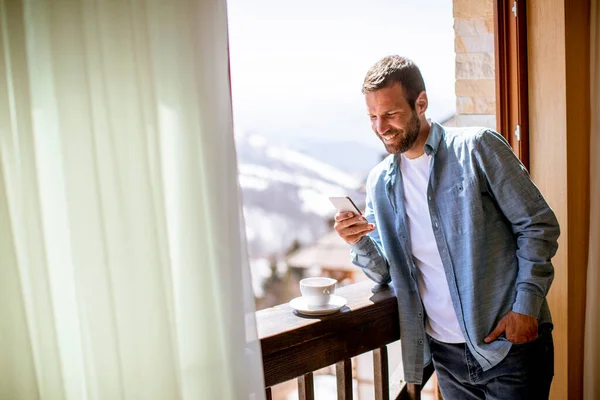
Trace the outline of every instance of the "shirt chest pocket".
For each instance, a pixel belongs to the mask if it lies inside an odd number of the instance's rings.
[[[483,224],[485,216],[484,201],[484,197],[490,197],[486,190],[482,191],[481,187],[475,176],[466,176],[447,185],[441,191],[443,195],[439,199],[440,207],[443,211],[442,219],[446,219],[448,224],[455,233],[461,234],[472,231]]]

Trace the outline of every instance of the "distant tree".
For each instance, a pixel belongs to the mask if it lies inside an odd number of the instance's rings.
[[[285,252],[284,251],[285,256],[288,256],[292,254],[301,248],[302,246],[298,240],[299,239],[294,239],[294,240]]]
[[[272,254],[269,258],[269,263],[270,275],[264,280],[263,285],[263,289],[268,289],[269,286],[274,285],[280,282],[281,278],[278,273],[278,260],[276,256]]]
[[[281,261],[274,253],[269,258],[270,275],[263,281],[262,285],[264,296],[256,299],[256,309],[258,310],[275,306],[288,301],[299,293],[298,280],[289,267],[284,274],[280,274],[278,266]],[[294,240],[285,253],[286,257],[303,247],[298,240]]]

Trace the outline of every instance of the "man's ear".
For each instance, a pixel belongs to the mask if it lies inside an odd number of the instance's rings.
[[[415,109],[418,115],[420,116],[424,115],[424,114],[428,107],[428,102],[427,95],[425,91],[421,91],[418,96],[415,102]]]

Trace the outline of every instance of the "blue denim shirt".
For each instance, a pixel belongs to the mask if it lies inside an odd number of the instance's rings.
[[[552,322],[546,297],[554,275],[551,259],[558,248],[559,226],[555,215],[504,138],[492,130],[479,128],[445,128],[433,122],[424,152],[432,156],[427,198],[435,239],[440,253],[454,308],[467,345],[483,369],[488,370],[500,362],[510,350],[512,344],[502,337],[488,345],[483,340],[507,312],[512,311],[537,318],[539,323]],[[366,219],[377,228],[351,247],[353,263],[362,268],[366,275],[378,283],[391,284],[398,299],[402,354],[406,382],[421,383],[423,367],[431,361],[425,333],[425,311],[419,295],[417,279],[418,271],[411,254],[410,234],[404,206],[403,185],[398,156],[390,155],[371,171],[367,180]]]

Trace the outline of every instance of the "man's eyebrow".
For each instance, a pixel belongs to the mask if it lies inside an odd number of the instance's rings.
[[[400,109],[391,109],[383,112],[380,114],[386,114],[397,113],[403,111]],[[370,113],[368,110],[367,113],[368,116],[377,115],[373,113]]]

